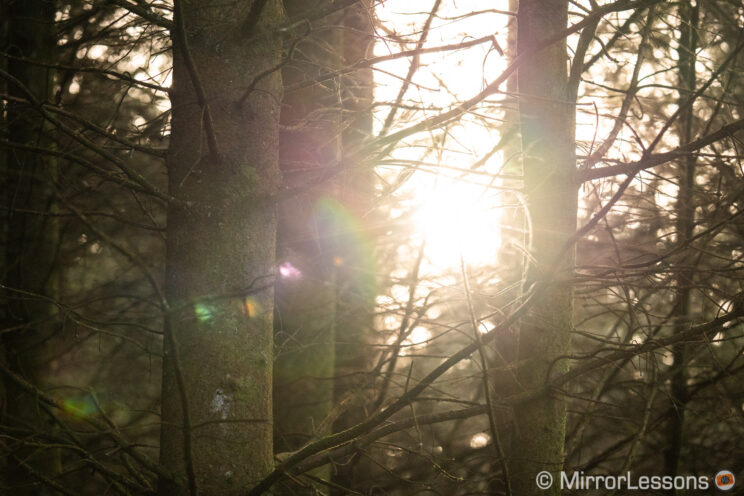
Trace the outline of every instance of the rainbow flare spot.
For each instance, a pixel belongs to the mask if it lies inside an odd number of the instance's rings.
[[[87,394],[82,396],[63,400],[62,405],[65,412],[73,416],[80,418],[87,418],[99,412],[96,404],[91,395]]]
[[[246,316],[250,318],[256,317],[261,310],[260,304],[254,299],[250,297],[246,297],[243,303],[243,310]]]
[[[212,316],[212,312],[210,308],[205,304],[201,303],[194,304],[194,311],[198,320],[201,322],[205,322],[211,320]]]

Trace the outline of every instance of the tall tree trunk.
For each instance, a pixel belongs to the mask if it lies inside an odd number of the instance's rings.
[[[274,378],[274,416],[275,450],[281,452],[296,450],[311,439],[330,433],[330,423],[323,424],[333,405],[333,381],[335,358],[336,277],[338,257],[333,245],[333,224],[337,221],[336,194],[337,178],[328,172],[339,163],[340,153],[341,112],[338,78],[312,83],[321,74],[338,69],[342,58],[339,15],[335,14],[314,22],[309,36],[300,40],[289,40],[290,45],[295,44],[292,61],[282,70],[285,87],[308,85],[285,91],[281,116],[283,128],[280,137],[280,163],[283,181],[283,196],[279,206],[277,257],[281,272],[276,287],[275,337],[276,351]],[[329,6],[327,1],[284,0],[285,9],[289,18],[299,18],[315,9]],[[330,473],[327,467],[313,474],[328,480]],[[293,494],[301,494],[303,489],[295,487],[289,491]]]
[[[342,405],[342,412],[334,425],[335,432],[343,430],[365,419],[366,389],[370,387],[374,379],[364,374],[369,370],[373,356],[369,346],[373,329],[373,313],[377,288],[371,229],[374,220],[370,214],[374,192],[374,170],[371,164],[358,163],[348,152],[372,136],[373,73],[371,68],[362,68],[344,76],[341,81],[343,116],[342,153],[341,202],[353,221],[345,223],[338,233],[336,243],[342,260],[337,275],[336,353],[335,388],[334,394],[336,404]],[[374,42],[373,19],[373,8],[371,0],[362,0],[344,10],[343,25],[343,52],[345,65],[352,65],[371,56]],[[359,465],[359,461],[356,457],[351,460],[339,460],[334,480],[340,487],[362,490],[360,482],[365,471]],[[337,494],[346,494],[338,490]]]
[[[684,106],[691,94],[695,91],[696,75],[695,71],[697,38],[698,6],[685,2],[679,5],[680,35],[678,51],[679,69],[678,75],[680,92],[679,101],[681,108],[678,121],[679,145],[684,146],[692,140],[693,109],[691,105]],[[670,388],[671,414],[668,431],[668,446],[665,452],[665,474],[673,476],[679,475],[679,461],[682,448],[687,397],[687,346],[682,343],[673,347],[673,362]],[[693,194],[696,160],[694,155],[689,154],[680,160],[678,193],[675,205],[677,242],[680,247],[684,247],[689,243],[693,233],[695,213]],[[693,281],[694,252],[688,248],[682,252],[689,254],[676,274],[674,305],[675,332],[681,332],[688,328],[690,319],[691,290]],[[676,489],[671,489],[669,494],[677,494]]]
[[[522,173],[519,111],[517,107],[518,97],[518,84],[517,71],[506,80],[506,96],[503,101],[504,109],[504,120],[500,128],[499,145],[504,163],[503,171],[513,170],[516,176]],[[506,397],[519,391],[514,375],[513,370],[503,370],[503,361],[516,364],[518,357],[519,333],[509,330],[498,338],[498,355],[490,353],[488,358],[489,368],[493,367],[497,370],[489,375],[496,395]],[[525,259],[524,255],[527,237],[524,231],[525,222],[523,209],[515,207],[504,211],[501,223],[504,234],[514,238],[507,250],[502,251],[499,255],[502,266],[520,267]],[[494,469],[501,472],[490,480],[489,494],[509,494],[511,490],[512,476],[510,468],[511,463],[507,454],[505,459],[499,459],[494,464]],[[518,54],[517,39],[517,17],[511,15],[508,19],[505,52],[507,66],[516,60]],[[513,430],[506,428],[493,433],[498,436],[493,442],[498,457],[502,457],[510,445]],[[491,415],[495,418],[495,426],[511,426],[511,412],[494,410]],[[518,205],[520,200],[517,194],[505,196],[503,203]],[[519,0],[508,0],[508,12],[518,13]],[[514,233],[521,233],[520,239]]]
[[[277,351],[274,386],[276,450],[284,451],[296,449],[310,438],[327,434],[332,424],[322,420],[342,415],[334,427],[360,421],[359,407],[345,397],[351,392],[349,374],[364,370],[363,334],[370,329],[374,290],[371,250],[359,218],[369,206],[372,195],[372,170],[357,163],[351,163],[341,149],[352,147],[371,134],[372,71],[366,69],[299,89],[288,90],[283,103],[280,159],[286,195],[281,204],[278,233],[278,257],[285,270],[277,285],[276,339]],[[367,56],[372,38],[368,1],[313,23],[312,35],[295,46],[295,60],[283,71],[285,87],[310,83],[319,74],[355,63]],[[297,19],[326,4],[285,0],[288,15]],[[331,474],[326,469],[314,474],[326,478]],[[332,412],[334,402],[342,405]],[[336,351],[341,359],[336,367]],[[340,163],[342,170],[331,170]]]
[[[532,227],[530,249],[533,261],[528,267],[525,284],[529,288],[534,283],[544,284],[528,314],[520,324],[520,359],[527,361],[518,371],[519,382],[528,389],[540,387],[550,376],[567,371],[568,362],[557,358],[568,355],[570,334],[572,327],[572,291],[555,279],[569,280],[574,264],[574,251],[570,250],[558,260],[559,251],[568,241],[576,226],[577,194],[573,179],[575,167],[574,134],[574,106],[569,100],[566,43],[564,39],[526,58],[519,68],[520,113],[526,200]],[[559,472],[562,466],[566,416],[564,397],[548,394],[522,404],[515,410],[516,434],[512,475],[514,493],[519,496],[533,494],[559,494]],[[518,50],[520,54],[535,48],[537,43],[566,29],[568,0],[520,0],[518,15]],[[536,474],[546,470],[553,474],[555,482],[549,491],[539,491],[535,483]]]
[[[10,147],[4,160],[5,240],[5,258],[0,279],[6,287],[3,292],[7,303],[3,309],[3,328],[16,330],[3,335],[4,358],[9,368],[36,386],[43,387],[47,364],[45,357],[46,344],[58,329],[53,301],[57,299],[56,266],[59,243],[59,228],[54,214],[56,165],[53,159],[27,151]],[[5,81],[8,95],[19,100],[9,102],[7,109],[7,138],[13,145],[50,146],[49,133],[39,112],[23,100],[47,101],[51,95],[53,81],[49,69],[40,64],[51,62],[56,42],[54,23],[55,9],[52,0],[9,0],[4,2],[3,11],[6,17],[4,51],[12,56],[7,59],[7,72],[14,80]],[[23,438],[36,442],[35,436],[52,428],[37,405],[37,399],[21,390],[10,381],[6,381],[2,424],[19,433],[16,441],[7,438],[2,442],[5,459],[5,476],[2,484],[9,494],[44,494],[41,483],[33,472],[52,478],[60,472],[58,450],[24,447]]]
[[[277,27],[283,17],[280,1],[228,2],[217,0],[176,0],[173,42],[172,132],[168,160],[169,190],[180,202],[170,204],[168,211],[165,294],[168,303],[162,398],[161,464],[183,481],[181,488],[161,482],[161,495],[188,494],[229,495],[243,493],[272,468],[272,405],[271,401],[276,218],[275,205],[279,182],[278,149],[281,79],[279,71],[264,73],[282,59]]]
[[[370,227],[373,222],[370,213],[374,196],[374,164],[359,163],[359,159],[349,152],[372,137],[373,125],[372,107],[374,92],[373,72],[371,68],[362,68],[345,75],[341,78],[342,104],[344,115],[342,126],[342,168],[339,193],[342,203],[353,219],[343,225],[337,233],[337,248],[343,259],[339,269],[337,327],[341,333],[337,342],[337,374],[342,378],[336,381],[337,402],[342,400],[359,385],[358,377],[349,379],[344,376],[367,370],[364,365],[372,360],[364,344],[369,344],[370,332],[373,326],[372,315],[376,290],[375,263],[372,248]],[[344,11],[343,52],[345,65],[353,65],[371,56],[374,42],[373,20],[373,7],[370,0],[361,0]]]

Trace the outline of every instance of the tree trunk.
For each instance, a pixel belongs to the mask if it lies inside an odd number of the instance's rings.
[[[376,292],[375,267],[370,231],[372,202],[374,197],[374,164],[361,163],[347,152],[357,147],[372,136],[373,129],[372,108],[374,92],[372,68],[361,68],[346,75],[341,79],[342,103],[344,112],[342,142],[342,166],[340,196],[342,203],[353,219],[343,225],[337,234],[337,248],[343,259],[339,269],[337,327],[343,332],[337,341],[337,369],[342,375],[366,369],[363,364],[371,362],[365,344],[369,344],[369,334],[373,327],[372,316]],[[374,41],[372,4],[370,0],[362,0],[344,11],[343,53],[345,65],[353,65],[371,56]],[[348,390],[343,380],[337,389],[338,400],[342,400]]]
[[[165,295],[168,303],[162,397],[161,463],[184,483],[178,488],[163,480],[159,492],[169,495],[190,494],[227,495],[240,494],[253,485],[272,468],[272,410],[273,284],[276,226],[275,204],[279,181],[278,146],[281,81],[279,70],[255,77],[280,63],[281,47],[277,27],[283,17],[280,1],[226,2],[215,0],[176,1],[173,40],[172,132],[168,160],[169,190],[180,202],[170,204],[168,211]]]
[[[371,68],[362,68],[344,76],[341,80],[343,115],[341,196],[341,202],[352,220],[339,229],[336,243],[342,260],[337,276],[337,286],[335,398],[336,404],[343,404],[343,410],[334,425],[334,431],[341,431],[364,420],[366,413],[365,405],[368,397],[364,392],[373,385],[374,378],[365,375],[370,369],[373,355],[369,345],[372,341],[374,307],[377,290],[375,275],[376,271],[370,227],[375,222],[370,213],[374,196],[374,167],[370,164],[360,163],[347,153],[372,136],[373,72]],[[374,42],[373,20],[373,8],[371,0],[361,0],[344,11],[343,52],[345,65],[352,65],[371,56]],[[338,460],[334,481],[341,487],[362,490],[362,479],[372,471],[360,466],[360,459]],[[332,494],[347,494],[337,488]]]
[[[575,167],[574,134],[574,105],[569,100],[566,43],[564,39],[526,58],[519,68],[520,113],[526,201],[532,227],[530,249],[533,259],[527,270],[525,284],[528,289],[536,282],[542,288],[528,314],[520,324],[520,359],[527,362],[518,371],[519,382],[528,389],[540,387],[550,377],[568,370],[568,360],[556,360],[568,354],[570,333],[572,328],[572,291],[556,279],[569,280],[574,264],[574,250],[569,250],[558,260],[559,253],[576,229],[577,193],[573,180]],[[565,398],[555,395],[546,395],[520,405],[515,409],[516,435],[512,468],[512,486],[516,495],[559,494],[559,472],[562,468],[566,413]],[[568,0],[520,0],[518,16],[518,50],[520,54],[535,48],[537,43],[566,29]],[[539,491],[535,483],[536,474],[546,470],[552,473],[555,482],[549,491]]]
[[[55,216],[55,185],[56,165],[53,159],[28,151],[10,148],[4,160],[5,232],[5,258],[1,276],[6,304],[3,310],[3,329],[17,329],[3,335],[4,359],[12,371],[41,388],[47,373],[46,344],[58,329],[56,308],[52,302],[57,300],[56,266],[59,243],[59,229]],[[4,1],[3,12],[6,16],[4,51],[12,56],[7,59],[7,72],[14,80],[5,81],[9,97],[27,101],[11,101],[7,108],[7,138],[12,144],[50,147],[50,142],[43,118],[28,100],[47,101],[51,95],[53,82],[48,68],[38,64],[51,62],[56,42],[54,23],[55,10],[53,2],[46,0]],[[21,390],[12,381],[6,381],[2,425],[13,427],[13,432],[20,432],[18,440],[4,439],[5,477],[2,485],[12,494],[45,494],[42,484],[33,473],[51,477],[60,472],[59,450],[24,447],[23,437],[36,442],[35,435],[52,428],[39,408],[37,399]]]
[[[499,131],[499,145],[504,163],[503,171],[514,171],[515,176],[520,175],[522,171],[521,155],[520,118],[517,106],[518,98],[518,84],[517,71],[506,80],[506,95],[503,102],[504,108],[504,119]],[[502,370],[503,362],[516,363],[518,359],[519,334],[509,329],[498,338],[498,355],[492,352],[488,354],[488,366],[497,370],[489,374],[492,388],[498,397],[507,397],[520,391],[513,370]],[[495,433],[499,438],[492,440],[499,458],[506,452],[506,459],[495,460],[493,467],[499,473],[491,478],[489,485],[489,494],[508,494],[511,490],[512,476],[508,451],[513,433],[511,412],[495,409],[492,413],[499,431]],[[514,236],[513,241],[505,244],[504,249],[499,254],[499,260],[503,267],[521,267],[525,262],[524,249],[527,239],[524,229],[525,224],[524,211],[520,208],[512,208],[503,210],[503,216],[500,221],[503,233],[507,236]],[[518,55],[517,38],[517,16],[510,16],[508,20],[505,53],[507,65],[513,64]],[[504,194],[504,203],[518,205],[520,200],[518,195]],[[519,8],[519,0],[508,0],[508,11],[516,13]],[[513,233],[522,233],[519,238]],[[490,347],[484,347],[487,353]]]
[[[333,380],[335,357],[336,276],[338,256],[333,245],[333,224],[337,221],[336,192],[337,179],[328,172],[338,165],[340,153],[341,112],[338,78],[312,83],[320,75],[340,68],[341,34],[337,13],[313,23],[311,35],[299,41],[290,39],[290,45],[295,44],[293,59],[282,71],[285,87],[308,84],[305,88],[287,89],[282,103],[280,145],[280,163],[283,181],[283,196],[279,206],[277,257],[281,268],[276,287],[275,337],[276,349],[274,380],[274,417],[275,451],[282,452],[296,450],[309,440],[330,433],[330,424],[323,424],[333,405]],[[303,0],[284,0],[287,17],[300,18],[311,9],[327,7],[326,1],[309,4]],[[330,473],[327,467],[313,472],[315,476],[328,480]],[[287,493],[304,494],[303,488],[293,486]]]
[[[371,251],[359,219],[372,196],[372,170],[349,161],[341,149],[352,147],[371,133],[372,71],[365,69],[346,75],[288,91],[283,102],[280,158],[285,196],[281,202],[278,232],[278,257],[285,270],[277,285],[276,339],[277,351],[274,386],[276,451],[295,450],[311,438],[329,434],[331,425],[329,414],[352,422],[362,420],[357,414],[350,420],[349,401],[343,401],[350,391],[348,374],[364,369],[363,333],[371,328],[371,307],[374,303]],[[372,39],[369,5],[363,2],[314,23],[311,35],[296,45],[294,60],[282,71],[286,88],[311,83],[317,76],[357,62],[366,56]],[[300,18],[310,11],[306,2],[288,1],[285,5],[289,17]],[[331,475],[327,468],[313,474],[327,479]],[[310,5],[314,9],[326,6],[325,1]],[[338,410],[332,411],[333,403],[344,403]],[[336,364],[336,351],[342,359]]]
[[[694,251],[684,248],[689,243],[693,233],[695,214],[693,194],[696,160],[694,155],[689,154],[680,160],[678,193],[675,208],[677,217],[676,222],[677,244],[689,255],[681,260],[683,265],[676,273],[674,305],[675,332],[681,332],[689,328],[690,316],[691,290],[693,282],[694,262],[691,257],[695,255]],[[679,461],[682,449],[686,406],[687,401],[688,359],[687,346],[683,343],[673,346],[673,357],[672,374],[670,387],[671,417],[668,428],[668,445],[665,451],[665,475],[676,476],[679,472]],[[684,105],[695,90],[696,80],[695,62],[696,58],[698,7],[687,3],[681,3],[679,9],[680,23],[680,37],[678,50],[679,70],[680,106]],[[679,146],[683,146],[691,142],[693,114],[691,105],[682,107],[678,121]],[[671,489],[670,494],[677,494],[676,489]]]

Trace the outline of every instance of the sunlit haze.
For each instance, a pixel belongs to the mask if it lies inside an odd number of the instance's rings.
[[[498,185],[490,175],[503,169],[503,153],[490,153],[499,140],[498,121],[486,118],[487,127],[479,115],[467,115],[444,135],[430,136],[438,148],[414,142],[397,148],[391,158],[380,169],[380,176],[394,184],[398,174],[409,174],[412,168],[417,169],[397,192],[403,203],[413,210],[410,217],[415,235],[426,242],[426,259],[437,272],[459,266],[461,255],[468,264],[493,264],[496,260],[501,241],[499,205],[504,202],[498,191]],[[491,41],[464,50],[423,55],[411,85],[402,102],[422,108],[448,108],[458,101],[477,93],[507,65]],[[472,0],[450,5],[442,5],[427,39],[426,46],[439,46],[471,40],[496,33],[499,44],[505,47],[508,16],[496,13],[458,19],[457,15],[463,12],[505,8],[507,2],[492,2],[481,0]],[[385,2],[378,15],[388,28],[405,35],[412,31],[412,22],[419,28],[428,14],[412,2],[394,0]],[[412,59],[404,58],[381,64],[375,75],[377,101],[395,101]],[[399,110],[397,115],[402,117],[391,132],[416,122],[405,120],[424,118],[429,113]],[[376,132],[379,133],[390,107],[381,105],[376,112]],[[376,45],[376,55],[387,55],[393,48],[379,41]],[[413,41],[419,35],[414,27]],[[472,165],[477,163],[478,167],[471,171]]]

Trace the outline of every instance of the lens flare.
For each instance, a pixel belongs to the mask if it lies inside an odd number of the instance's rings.
[[[64,411],[72,416],[80,418],[86,418],[90,417],[98,412],[98,409],[92,397],[86,394],[86,395],[78,397],[66,398],[62,403]]]
[[[256,317],[260,311],[261,307],[258,302],[254,299],[250,297],[246,297],[243,303],[243,308],[244,314],[250,318]]]
[[[200,322],[206,322],[212,319],[212,311],[206,304],[200,303],[194,304],[194,311],[197,318]]]
[[[302,276],[302,272],[297,268],[290,262],[286,261],[279,266],[279,272],[281,277],[285,279],[292,280],[299,280]]]
[[[363,224],[351,211],[334,198],[326,196],[319,199],[314,206],[313,214],[314,230],[318,233],[325,257],[325,263],[329,263],[336,267],[343,267],[370,273],[373,269],[373,263],[372,244],[368,237]]]

